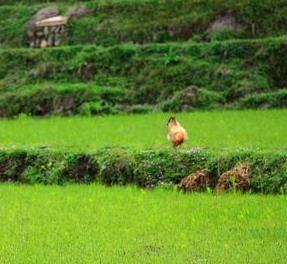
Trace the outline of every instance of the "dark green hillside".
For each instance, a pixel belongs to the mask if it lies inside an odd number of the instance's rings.
[[[123,1],[88,1],[84,3],[90,9],[91,14],[80,18],[71,20],[69,24],[67,44],[72,45],[95,44],[108,46],[125,42],[140,43],[155,42],[182,41],[192,39],[200,40],[240,38],[252,38],[278,36],[287,33],[287,4],[285,0],[272,1],[268,0],[243,0],[239,1],[233,0],[226,1],[216,0],[163,0]],[[33,14],[45,6],[47,1],[22,0],[17,2],[25,4],[15,4],[15,1],[2,1],[3,6],[0,6],[0,47],[16,47],[27,46],[27,41],[25,37],[25,26]],[[227,15],[233,17],[241,31],[234,31],[225,27],[211,34],[206,33],[214,21]],[[74,1],[63,1],[57,4],[61,14],[65,14]]]
[[[1,49],[0,54],[0,85],[1,89],[0,100],[0,115],[9,116],[23,112],[42,115],[51,113],[72,114],[81,112],[82,104],[96,102],[101,104],[107,110],[110,106],[112,112],[126,108],[132,105],[146,104],[155,106],[165,111],[178,111],[196,108],[209,108],[226,106],[231,107],[254,107],[246,97],[275,92],[287,87],[287,68],[286,64],[287,54],[287,38],[273,38],[275,39],[214,42],[208,44],[178,43],[143,45],[123,45],[106,48],[95,46],[81,46],[41,49]],[[104,91],[109,91],[110,96],[103,97],[96,91],[99,87],[104,87]],[[48,106],[47,110],[36,111],[32,108],[38,108],[54,100],[58,101]],[[70,102],[69,97],[74,98],[72,106],[68,107],[60,102]],[[275,107],[285,107],[285,103],[277,96],[282,102],[278,105],[274,103]]]
[[[286,63],[287,55],[287,4],[285,0],[243,0],[239,1],[231,0],[144,0],[83,1],[89,12],[81,17],[72,18],[68,24],[67,37],[59,48],[29,49],[26,33],[26,24],[33,15],[44,7],[57,6],[60,15],[67,14],[75,1],[44,1],[28,0],[18,1],[0,0],[0,116],[10,117],[23,113],[35,115],[59,114],[63,115],[86,114],[114,114],[122,111],[142,113],[152,110],[169,111],[181,111],[197,109],[230,108],[279,108],[286,107],[287,69]]]

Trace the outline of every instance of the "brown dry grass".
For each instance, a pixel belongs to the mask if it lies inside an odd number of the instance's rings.
[[[250,187],[251,169],[251,165],[248,163],[240,163],[235,166],[235,167],[228,171],[224,173],[219,177],[216,187],[216,191],[219,192],[223,192],[232,188],[235,188],[235,190],[240,191],[247,191]]]
[[[188,191],[198,191],[206,189],[210,184],[211,182],[211,178],[208,174],[206,170],[199,170],[184,178],[181,181],[177,186],[179,190]]]

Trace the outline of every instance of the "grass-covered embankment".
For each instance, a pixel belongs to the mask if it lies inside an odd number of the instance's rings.
[[[251,191],[269,193],[285,193],[287,189],[287,175],[286,110],[272,110],[268,111],[245,111],[201,112],[176,115],[179,120],[189,133],[189,139],[179,151],[175,151],[167,140],[165,127],[169,114],[130,115],[90,118],[61,118],[33,119],[25,117],[14,120],[0,120],[0,141],[2,145],[0,153],[0,178],[2,182],[12,181],[26,183],[63,184],[69,182],[80,182],[85,183],[98,182],[110,185],[117,184],[133,184],[144,187],[154,186],[160,183],[177,183],[184,177],[198,170],[207,169],[213,181],[210,188],[213,188],[218,177],[239,163],[247,162],[251,164]]]
[[[22,150],[10,149],[0,151],[0,182],[13,182],[33,184],[37,183],[46,184],[89,183],[95,182],[107,185],[122,185],[131,184],[143,187],[153,187],[159,184],[174,184],[179,183],[181,179],[190,174],[199,170],[207,170],[211,178],[210,189],[213,189],[220,175],[229,170],[240,163],[249,163],[251,167],[251,174],[250,191],[255,193],[259,192],[264,193],[279,193],[283,194],[287,192],[287,151],[274,151],[236,150],[222,152],[206,149],[194,149],[178,151],[163,149],[159,149],[155,150],[149,149],[139,151],[123,148],[104,148],[89,154],[70,151],[55,151],[39,149]]]
[[[216,196],[205,194],[186,195],[168,190],[161,190],[150,191],[119,187],[107,188],[100,186],[88,186],[76,185],[63,187],[51,186],[26,186],[0,185],[0,213],[3,226],[0,230],[0,262],[4,264],[9,263],[132,263],[277,263],[285,263],[287,250],[286,238],[287,234],[286,225],[286,196],[237,195],[233,194]]]
[[[23,112],[35,115],[64,114],[83,114],[116,113],[137,105],[152,105],[163,111],[178,111],[196,109],[207,109],[221,107],[286,107],[286,89],[287,83],[285,77],[287,73],[286,60],[286,37],[262,40],[236,40],[206,44],[184,43],[155,44],[142,46],[136,45],[123,45],[107,48],[95,46],[83,46],[67,47],[36,50],[28,49],[0,49],[0,115],[10,117]],[[109,96],[103,96],[98,90],[106,90],[110,89]],[[142,106],[134,111],[146,111],[150,109]]]

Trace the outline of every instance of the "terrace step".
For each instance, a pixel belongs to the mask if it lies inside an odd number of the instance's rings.
[[[251,40],[236,40],[201,44],[192,42],[142,45],[119,45],[106,48],[93,45],[88,45],[40,49],[0,49],[0,94],[5,102],[2,106],[8,108],[6,103],[11,102],[7,105],[18,105],[15,114],[26,111],[29,100],[22,101],[26,96],[22,97],[21,87],[35,85],[40,93],[37,98],[47,95],[41,93],[41,84],[46,82],[51,84],[56,83],[92,83],[99,86],[110,87],[119,87],[126,95],[126,105],[148,105],[152,105],[164,111],[177,111],[197,109],[207,109],[221,107],[232,107],[252,105],[244,98],[260,94],[277,92],[272,98],[277,98],[275,103],[270,107],[286,107],[284,96],[280,91],[287,87],[287,80],[286,53],[282,52],[286,47],[287,41],[286,37],[275,38]],[[7,91],[11,92],[13,90],[19,103],[12,103],[8,97]],[[71,93],[74,101],[79,100],[77,92],[72,89]]]
[[[206,149],[184,150],[176,152],[169,150],[151,150],[134,151],[123,148],[108,148],[100,149],[92,153],[80,153],[74,150],[57,151],[46,147],[44,149],[40,148],[21,149],[17,148],[4,148],[0,149],[0,165],[1,169],[0,182],[13,182],[33,184],[63,184],[67,182],[84,183],[98,182],[108,185],[118,185],[133,184],[141,187],[148,188],[161,184],[175,184],[191,173],[196,172],[200,168],[208,172],[210,179],[209,188],[215,188],[216,180],[221,175],[238,165],[245,163],[248,164],[250,171],[250,185],[248,191],[256,193],[287,193],[287,186],[286,169],[287,165],[287,155],[286,151],[270,151],[234,150],[223,153]]]

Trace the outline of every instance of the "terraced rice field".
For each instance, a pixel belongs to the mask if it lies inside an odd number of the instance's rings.
[[[286,196],[271,196],[234,194],[224,195],[200,194],[186,195],[170,190],[162,188],[151,191],[142,190],[131,187],[113,187],[109,188],[95,185],[69,185],[65,187],[53,186],[30,186],[0,185],[0,214],[1,218],[0,239],[0,262],[4,264],[13,263],[156,263],[286,263],[287,252],[286,203]]]
[[[0,124],[0,144],[4,147],[11,147],[50,146],[54,148],[74,148],[87,151],[92,151],[100,147],[115,146],[123,146],[140,149],[152,147],[168,147],[169,144],[166,138],[166,122],[170,114],[155,113],[144,115],[128,115],[97,117],[83,117],[63,118],[57,117],[42,119],[22,118],[14,120],[1,119]],[[189,134],[189,139],[184,147],[205,147],[221,149],[226,148],[249,148],[266,149],[270,150],[275,149],[287,149],[287,110],[275,110],[261,111],[249,110],[247,111],[223,111],[182,113],[176,115],[181,124],[186,128]]]

